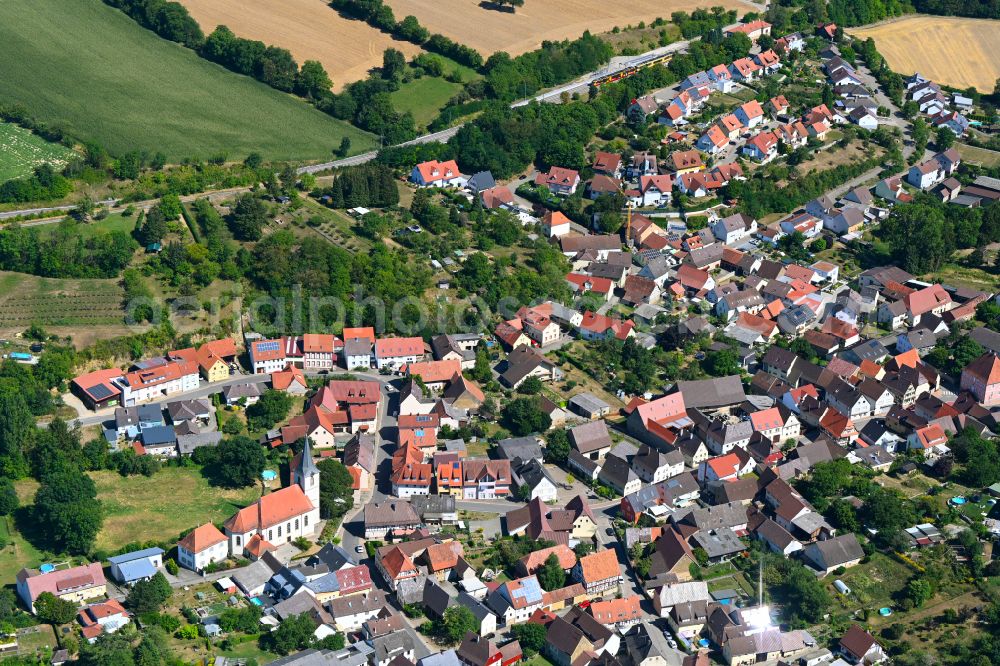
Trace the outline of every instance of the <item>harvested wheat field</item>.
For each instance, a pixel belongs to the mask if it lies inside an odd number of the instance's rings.
[[[384,49],[391,47],[401,50],[408,58],[420,52],[420,48],[411,43],[396,40],[361,21],[343,18],[323,0],[187,0],[181,0],[207,35],[219,25],[227,25],[236,35],[288,49],[300,64],[306,60],[317,60],[322,63],[338,90],[348,83],[365,78],[370,68],[381,65]]]
[[[474,48],[486,56],[500,50],[515,55],[537,48],[542,42],[576,38],[587,30],[596,33],[661,17],[668,20],[673,11],[689,11],[701,7],[722,6],[727,9],[736,9],[741,15],[753,9],[751,4],[737,0],[633,0],[627,3],[604,0],[525,0],[525,4],[514,13],[490,9],[480,0],[385,0],[397,18],[412,14],[427,28]]]
[[[906,75],[918,72],[936,82],[960,88],[973,86],[983,93],[991,92],[1000,73],[1000,60],[997,56],[997,49],[1000,45],[1000,21],[994,20],[919,15],[901,18],[870,27],[848,30],[851,35],[864,39],[873,38],[879,51],[886,59],[894,71]]]

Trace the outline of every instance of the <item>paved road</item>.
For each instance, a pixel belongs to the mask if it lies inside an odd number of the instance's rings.
[[[7,219],[23,215],[35,215],[43,213],[55,213],[68,212],[77,206],[74,205],[62,205],[64,206],[47,207],[24,209],[2,212],[0,212],[0,219]],[[118,202],[114,199],[108,199],[94,203],[97,205],[112,205]]]
[[[61,206],[48,208],[26,209],[0,213],[0,220],[23,215],[32,215],[49,212],[53,213],[54,217],[26,221],[21,223],[22,227],[40,226],[58,223],[65,217],[61,214],[72,210],[76,206]],[[229,197],[233,194],[249,191],[251,187],[235,187],[198,193],[179,197],[182,202],[189,202],[204,198],[212,200]],[[95,203],[99,206],[107,206],[113,212],[118,212],[129,206],[139,209],[148,208],[160,201],[156,199],[125,203],[117,199],[107,199]]]
[[[657,56],[685,51],[693,40],[685,40],[651,50],[622,62],[615,60],[603,68],[580,77],[574,81],[537,95],[511,103],[511,109],[524,106],[534,101],[543,102],[560,103],[564,93],[570,94],[586,92],[593,81],[610,73]],[[315,173],[329,169],[363,164],[374,159],[379,151],[370,152],[334,161],[302,167],[298,169],[298,173]],[[445,130],[424,135],[398,145],[403,146],[413,145],[437,141],[447,141],[464,125],[458,125]],[[757,5],[747,0],[747,4],[756,7]]]

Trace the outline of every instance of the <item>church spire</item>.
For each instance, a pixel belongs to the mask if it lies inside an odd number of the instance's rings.
[[[319,508],[319,494],[320,472],[313,458],[310,439],[306,437],[304,448],[299,458],[298,464],[293,475],[293,481],[299,485],[304,493],[312,503],[315,508]]]

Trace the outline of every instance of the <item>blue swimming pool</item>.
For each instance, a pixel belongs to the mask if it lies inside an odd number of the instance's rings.
[[[959,506],[964,504],[968,501],[963,497],[961,496],[956,496],[951,499],[950,502],[955,505]]]
[[[266,481],[271,481],[277,478],[278,474],[276,470],[264,470],[261,474],[262,479]]]
[[[893,611],[890,609],[892,608],[884,607],[878,610],[880,616],[886,617],[892,615]]]
[[[259,606],[263,606],[263,604],[262,600],[258,597],[251,597],[250,600],[252,604]]]

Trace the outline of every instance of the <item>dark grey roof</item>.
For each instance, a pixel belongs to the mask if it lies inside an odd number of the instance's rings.
[[[188,421],[206,415],[210,415],[213,410],[211,401],[206,399],[197,399],[195,400],[185,400],[168,403],[166,408],[171,420],[174,424],[184,421]]]
[[[332,543],[327,543],[318,551],[305,560],[305,566],[309,567],[313,572],[318,573],[324,570],[328,572],[336,571],[348,566],[354,566],[358,564],[350,554],[340,546]]]
[[[424,583],[423,594],[423,604],[426,610],[436,617],[442,617],[447,608],[458,603],[433,577],[428,577]]]
[[[684,659],[684,654],[669,646],[662,630],[654,626],[651,622],[643,621],[625,636],[625,657],[632,666],[637,666],[649,659],[661,658],[666,666],[682,666]]]
[[[541,365],[548,362],[542,353],[531,348],[519,347],[511,352],[503,365],[503,370],[500,375],[500,382],[509,387],[514,387],[534,370]]]
[[[612,444],[606,423],[602,420],[598,420],[576,426],[570,430],[570,438],[576,449],[582,453],[590,453],[605,448],[609,448]]]
[[[376,663],[387,661],[396,656],[401,655],[414,650],[415,646],[410,632],[406,631],[402,631],[374,638],[371,642],[371,645],[374,650],[374,658]]]
[[[222,391],[224,396],[228,400],[235,400],[240,398],[253,397],[259,397],[262,393],[260,385],[256,383],[244,383],[231,385],[224,387]]]
[[[496,185],[495,179],[490,171],[481,171],[472,175],[468,181],[468,186],[476,193],[495,187]]]
[[[846,563],[863,558],[864,552],[854,534],[847,534],[811,544],[806,548],[805,555],[815,562],[814,557],[819,554],[828,568],[834,568]]]
[[[299,459],[298,474],[298,478],[305,479],[313,475],[318,475],[319,471],[312,456],[312,446],[310,442],[310,438],[306,437],[303,451]]]
[[[603,465],[599,474],[599,478],[619,490],[624,489],[629,482],[639,478],[631,468],[628,460],[609,454],[605,459]]]
[[[502,440],[497,443],[497,452],[503,458],[510,460],[517,458],[527,461],[533,459],[541,459],[543,454],[539,438],[535,436],[527,436],[523,437],[510,438]]]
[[[676,388],[683,393],[685,406],[689,408],[707,408],[720,407],[739,404],[745,400],[746,396],[742,382],[738,375],[701,380],[679,381]]]
[[[694,541],[707,552],[710,558],[715,558],[729,556],[745,550],[746,546],[730,528],[723,528],[716,530],[701,530],[693,535]]]
[[[359,432],[345,445],[344,454],[344,466],[352,466],[356,465],[369,472],[375,473],[375,463],[376,439],[374,435]]]
[[[572,407],[576,406],[590,413],[595,413],[610,409],[609,405],[592,393],[581,393],[572,397],[569,401],[569,406]]]
[[[206,446],[217,446],[221,440],[222,434],[216,430],[211,432],[177,435],[177,442],[179,453],[183,455],[192,453],[195,449]]]
[[[370,503],[365,505],[364,512],[365,527],[374,526],[378,527],[413,524],[419,524],[420,520],[412,506],[409,502],[397,499],[389,499],[381,503]]]
[[[536,459],[532,459],[522,464],[513,471],[514,476],[518,477],[522,484],[534,489],[545,480],[555,486],[557,485],[543,465]]]
[[[176,435],[172,426],[155,426],[143,429],[141,435],[143,446],[156,446],[176,443]]]
[[[414,496],[410,498],[410,502],[413,508],[421,518],[426,521],[429,514],[436,514],[455,513],[456,509],[456,498],[452,495],[425,495],[423,496]]]
[[[345,341],[343,349],[343,354],[345,358],[369,355],[371,354],[372,346],[371,341],[363,338],[353,338]]]

